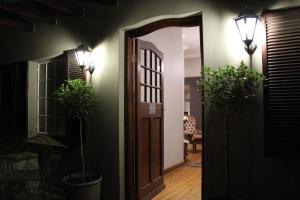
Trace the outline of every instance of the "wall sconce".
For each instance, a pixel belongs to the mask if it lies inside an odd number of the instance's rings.
[[[82,71],[86,66],[87,68],[87,69],[90,73],[92,75],[95,69],[95,67],[93,63],[90,59],[91,51],[87,45],[82,43],[75,49],[75,54],[78,65]]]
[[[255,14],[255,13],[252,9],[246,8],[246,9],[240,12],[238,16],[239,17],[234,18],[242,40],[245,44],[245,49],[249,55],[252,55],[255,51],[257,47],[257,45],[252,43],[256,28],[257,23],[259,19],[259,16]]]

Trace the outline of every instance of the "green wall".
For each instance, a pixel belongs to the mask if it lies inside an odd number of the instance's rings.
[[[76,18],[66,17],[60,19],[59,25],[55,26],[39,24],[35,33],[29,33],[0,27],[0,36],[1,52],[0,63],[8,63],[23,60],[32,60],[59,54],[64,50],[73,49],[83,40],[90,44],[94,49],[94,57],[96,64],[93,80],[100,98],[100,112],[91,117],[88,124],[87,146],[88,150],[88,167],[92,170],[103,173],[103,200],[124,199],[124,31],[156,20],[173,16],[179,16],[185,13],[202,12],[203,18],[203,27],[204,63],[215,67],[226,64],[236,64],[243,60],[249,62],[248,56],[245,52],[232,18],[236,16],[242,7],[241,1],[233,0],[229,1],[213,0],[207,1],[201,0],[145,0],[141,1],[135,0],[128,1],[120,0],[119,6],[106,6],[93,3],[85,5],[87,15],[83,18]],[[232,193],[240,197],[249,197],[249,192],[253,193],[252,199],[300,199],[300,193],[297,182],[300,177],[300,162],[293,160],[284,160],[265,158],[263,152],[263,122],[262,105],[253,114],[247,113],[253,117],[235,116],[232,137]],[[205,111],[205,160],[204,195],[208,197],[224,194],[223,157],[222,116],[217,112]],[[264,8],[275,8],[300,5],[299,0],[271,0],[263,2],[256,0],[247,3],[259,11]],[[253,57],[253,66],[260,71],[261,67],[261,51],[259,47]],[[253,168],[249,169],[249,138],[253,143]],[[260,46],[260,36],[259,31],[254,41]],[[251,179],[253,184],[250,192],[248,187]],[[249,179],[250,172],[254,175]]]

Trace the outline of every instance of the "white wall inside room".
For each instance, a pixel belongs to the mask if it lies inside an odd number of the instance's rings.
[[[198,26],[194,26],[196,27],[190,27],[182,28],[182,40],[184,51],[184,58],[192,58],[199,57],[200,59],[200,27]]]
[[[201,66],[200,45],[200,28],[201,27],[198,26],[194,27],[190,27],[182,28],[182,39],[184,51],[184,77],[193,77],[200,76],[201,70]]]
[[[185,58],[184,61],[184,77],[199,77],[201,74],[201,61],[200,57],[196,57],[192,58]]]
[[[182,162],[183,162],[183,127],[182,118],[184,110],[184,76],[183,78],[184,70],[184,54],[182,46],[182,28],[170,27],[172,28],[165,28],[154,32],[140,38],[145,41],[149,41],[153,43],[156,47],[162,51],[164,55],[164,61],[163,59],[164,67],[164,115],[164,170]]]

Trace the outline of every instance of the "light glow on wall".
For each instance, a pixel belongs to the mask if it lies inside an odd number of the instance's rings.
[[[253,69],[254,67],[257,71],[262,72],[262,45],[264,41],[265,36],[265,32],[264,28],[263,23],[258,23],[257,26],[253,41],[257,46],[256,52],[253,55]]]
[[[102,69],[104,68],[104,63],[105,65],[107,56],[106,54],[106,50],[105,46],[100,44],[100,45],[93,49],[90,59],[91,59],[94,65],[95,69],[93,73],[93,83],[98,81],[100,78]]]

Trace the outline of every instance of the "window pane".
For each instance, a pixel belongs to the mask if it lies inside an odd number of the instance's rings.
[[[158,100],[158,104],[159,103],[163,102],[161,101],[161,97],[160,93],[161,95],[161,90],[159,88],[157,96]]]
[[[141,102],[145,102],[145,97],[144,99],[145,93],[145,87],[143,86],[139,87],[141,88],[140,99]]]
[[[156,65],[155,60],[156,56],[152,51],[152,67],[151,68],[155,70],[156,70]]]
[[[39,115],[46,115],[45,110],[45,98],[40,98],[39,101]]]
[[[157,73],[153,72],[152,73],[152,86],[155,86],[155,74]]]
[[[144,50],[141,50],[140,53],[140,65],[144,66],[145,65],[144,58]]]
[[[45,81],[39,81],[39,97],[45,97]]]
[[[39,131],[40,132],[45,132],[45,122],[46,118],[44,117],[39,117],[38,123]]]
[[[146,74],[147,79],[146,77],[147,83],[145,84],[150,85],[150,70],[147,70],[147,76]]]
[[[145,69],[141,67],[140,70],[140,81],[141,83],[145,83],[145,78],[144,80],[145,73]]]
[[[146,102],[150,102],[150,89],[152,88],[148,87],[147,88],[147,98]]]
[[[53,99],[48,99],[47,102],[47,114],[50,115],[55,115],[56,113],[56,105]]]
[[[57,87],[56,86],[56,80],[48,80],[47,83],[47,97],[53,97],[53,93],[54,93]]]
[[[157,63],[157,69],[156,70],[160,72],[160,60],[158,56],[156,60],[158,61],[156,61]]]
[[[43,64],[39,64],[39,76],[40,80],[44,80],[46,77],[46,65],[44,62]]]
[[[155,102],[155,88],[152,88],[152,102]]]
[[[152,53],[148,50],[146,50],[146,64],[145,64],[149,69],[150,67],[150,53]]]

